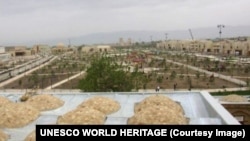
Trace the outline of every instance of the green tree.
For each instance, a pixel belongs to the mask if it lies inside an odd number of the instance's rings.
[[[130,78],[133,84],[133,89],[134,87],[137,91],[140,87],[143,87],[143,84],[147,83],[147,79],[144,75],[143,72],[139,72],[138,66],[136,66],[134,70],[130,75],[131,78]]]
[[[38,86],[39,78],[38,74],[39,73],[35,72],[33,74],[32,72],[31,80],[32,78],[34,87],[37,87]]]
[[[55,74],[54,70],[51,70],[50,75],[50,84],[52,89],[52,87],[53,77],[54,79],[56,75]]]
[[[249,83],[249,78],[247,78],[246,83],[248,87],[249,85],[250,81]]]
[[[215,80],[215,78],[213,74],[209,77],[209,82],[213,83]]]
[[[46,75],[42,75],[41,82],[42,80],[42,84],[41,88],[44,88],[44,80],[46,79]]]
[[[184,79],[184,75],[181,73],[179,76],[180,80],[183,80]]]
[[[175,79],[177,75],[178,74],[174,71],[172,71],[170,76],[171,80]]]
[[[207,79],[207,77],[204,71],[202,79],[204,81],[208,80]]]
[[[196,73],[196,78],[199,79],[200,77],[200,72],[198,70]]]
[[[76,63],[72,63],[72,69],[77,69],[78,68],[78,64],[75,62]]]
[[[162,83],[163,79],[163,77],[162,76],[158,76],[157,79],[157,83]]]
[[[19,88],[20,86],[22,90],[22,79],[19,79],[18,84],[19,84]]]
[[[192,80],[191,78],[188,74],[187,78],[187,82],[189,89],[190,91],[192,87],[193,89]]]
[[[81,90],[89,92],[97,92],[116,91],[131,91],[134,86],[132,82],[132,78],[130,73],[123,70],[123,67],[112,61],[112,59],[105,56],[100,56],[102,57],[97,57],[92,60],[90,67],[87,68],[86,75],[83,79],[80,80],[78,86]]]

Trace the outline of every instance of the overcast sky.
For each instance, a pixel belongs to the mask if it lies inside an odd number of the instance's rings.
[[[39,41],[56,38],[67,38],[99,32],[128,31],[126,30],[154,30],[158,31],[181,30],[190,28],[211,27],[215,27],[219,24],[234,26],[245,25],[250,25],[250,0],[0,0],[0,45],[9,44],[24,43],[28,41]]]

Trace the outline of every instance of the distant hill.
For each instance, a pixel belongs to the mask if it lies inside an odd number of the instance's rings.
[[[172,39],[176,39],[180,40],[185,39],[191,39],[191,36],[188,29],[184,30],[154,31],[146,31],[148,30],[142,31],[124,31],[112,32],[96,33],[79,36],[75,37],[71,37],[63,39],[64,38],[58,39],[52,39],[48,41],[43,41],[44,44],[56,45],[58,43],[63,43],[67,46],[70,42],[72,45],[93,44],[101,44],[114,43],[118,43],[119,39],[119,38],[123,38],[125,41],[129,38],[130,38],[135,42],[139,42],[144,41],[146,42],[151,41],[151,36],[153,41],[160,40],[165,40],[166,38],[165,33],[168,33],[167,38],[171,40]],[[224,26],[226,27],[222,29],[222,38],[233,37],[246,36],[250,36],[250,26]],[[212,39],[219,38],[219,30],[216,26],[214,27],[201,28],[191,29],[194,38],[197,39]]]
[[[161,31],[122,31],[118,32],[102,33],[97,33],[80,36],[71,38],[71,43],[74,44],[85,44],[106,43],[116,43],[118,42],[120,37],[122,37],[125,41],[129,38],[136,42],[146,41],[150,41],[152,36],[152,40],[165,40],[166,36],[165,33],[168,33],[167,38],[170,39],[191,39],[191,36],[188,29],[185,30]],[[238,27],[230,26],[224,26],[226,27],[222,29],[222,38],[227,37],[229,37],[250,36],[250,26],[236,26]],[[192,29],[191,29],[193,36],[196,39],[210,39],[219,38],[219,30],[216,26],[214,27]]]

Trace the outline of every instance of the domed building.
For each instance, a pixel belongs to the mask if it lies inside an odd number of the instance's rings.
[[[56,48],[65,48],[65,45],[62,43],[58,43],[56,46]]]
[[[53,46],[52,52],[54,53],[58,53],[68,51],[68,48],[62,43],[58,43],[54,48]]]

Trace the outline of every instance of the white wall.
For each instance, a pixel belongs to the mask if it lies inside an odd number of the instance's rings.
[[[5,53],[5,47],[1,47],[0,45],[0,53]]]

